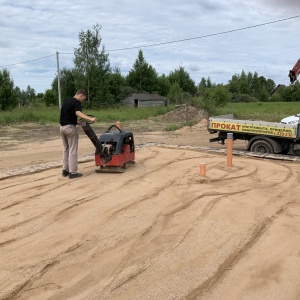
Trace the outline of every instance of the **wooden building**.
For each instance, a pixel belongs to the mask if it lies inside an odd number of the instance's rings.
[[[166,98],[158,94],[137,93],[133,93],[133,94],[123,100],[124,105],[127,107],[140,107],[159,106],[167,106],[168,102]]]

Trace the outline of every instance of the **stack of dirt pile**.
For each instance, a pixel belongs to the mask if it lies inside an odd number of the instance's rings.
[[[162,119],[166,121],[173,122],[186,122],[188,116],[188,119],[189,123],[197,123],[201,121],[202,120],[207,118],[207,112],[204,110],[197,108],[193,106],[188,106],[188,111],[186,105],[181,105],[183,106],[179,106],[172,111],[169,112],[162,116]]]

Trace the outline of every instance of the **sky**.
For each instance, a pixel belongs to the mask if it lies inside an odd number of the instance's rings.
[[[100,50],[104,46],[112,68],[118,67],[125,77],[131,69],[138,56],[138,51],[142,50],[146,62],[154,68],[159,75],[167,75],[182,66],[198,86],[202,78],[210,78],[213,83],[227,84],[234,74],[239,74],[243,71],[252,73],[257,72],[259,76],[274,80],[276,84],[289,84],[288,72],[300,57],[300,40],[299,35],[300,13],[300,0],[294,0],[176,0],[92,0],[88,1],[82,0],[45,0],[41,1],[33,0],[0,0],[0,70],[7,69],[15,85],[24,90],[29,86],[40,94],[51,88],[51,84],[57,73],[57,68],[73,68],[74,49],[79,47],[79,32],[90,30],[97,24],[102,26],[100,33],[102,39]]]

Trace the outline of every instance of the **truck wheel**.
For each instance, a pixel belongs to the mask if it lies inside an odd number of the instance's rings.
[[[250,151],[255,153],[264,154],[274,154],[274,150],[271,144],[268,142],[264,140],[257,140],[253,142],[250,147]]]

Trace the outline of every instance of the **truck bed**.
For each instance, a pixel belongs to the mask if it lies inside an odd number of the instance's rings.
[[[226,115],[222,116],[215,116],[209,118],[208,127],[208,131],[212,133],[221,132],[227,132],[247,134],[254,135],[261,135],[282,138],[290,139],[294,139],[299,140],[299,135],[298,124],[285,124],[273,122],[256,121],[248,120],[240,120],[234,119],[233,115]]]

